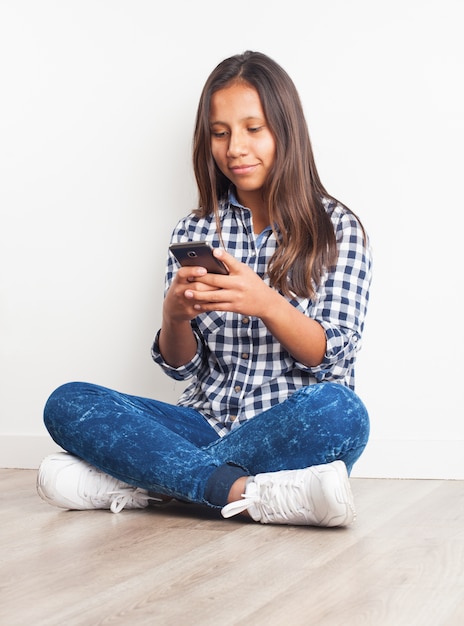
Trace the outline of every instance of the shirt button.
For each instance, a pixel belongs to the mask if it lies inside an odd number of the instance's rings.
[[[241,356],[242,356],[243,359],[247,359],[249,358],[249,354],[245,352],[243,352]]]
[[[240,385],[236,385],[234,388],[235,393],[236,392],[240,392],[242,388]]]
[[[242,318],[242,324],[248,324],[250,320],[248,316],[247,318],[246,316]]]
[[[235,415],[231,415],[229,419],[230,419],[231,422],[234,422],[236,420],[237,416]]]

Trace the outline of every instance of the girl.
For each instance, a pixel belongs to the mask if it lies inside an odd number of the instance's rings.
[[[317,172],[301,102],[293,82],[279,65],[262,53],[248,52],[222,61],[210,75],[201,94],[195,126],[193,157],[200,207],[175,226],[171,243],[206,241],[214,247],[214,256],[226,266],[228,275],[213,274],[200,266],[181,267],[169,252],[162,323],[152,348],[153,359],[175,380],[193,379],[176,405],[128,395],[87,383],[69,383],[54,391],[45,406],[45,423],[53,439],[67,451],[45,458],[38,472],[38,491],[42,498],[55,506],[72,509],[110,508],[114,513],[124,508],[141,508],[171,498],[221,508],[224,518],[240,513],[262,523],[344,526],[356,518],[348,476],[367,443],[369,430],[368,412],[354,392],[354,365],[365,318],[371,274],[371,259],[367,237],[358,218],[325,191]]]

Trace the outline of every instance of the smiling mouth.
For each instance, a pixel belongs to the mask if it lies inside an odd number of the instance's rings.
[[[255,169],[256,165],[254,164],[252,165],[245,165],[235,166],[228,168],[235,174],[245,174],[249,173]]]

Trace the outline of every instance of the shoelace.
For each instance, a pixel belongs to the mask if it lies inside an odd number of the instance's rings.
[[[305,512],[308,505],[307,498],[305,497],[304,486],[291,481],[284,483],[281,482],[277,485],[270,481],[261,485],[261,491],[259,501],[255,504],[259,509],[261,517],[265,517],[269,519],[273,519],[277,517],[280,521],[294,521],[298,518],[306,518]]]
[[[155,505],[164,506],[170,503],[173,499],[159,496],[142,489],[128,485],[104,473],[89,467],[89,470],[81,482],[80,487],[83,499],[89,501],[97,508],[108,508],[114,513],[118,513],[128,506],[131,508],[145,508],[149,503]]]
[[[278,517],[280,521],[289,520],[293,520],[297,518],[305,517],[304,504],[304,495],[302,492],[301,486],[291,481],[287,483],[279,482],[277,485],[271,481],[257,485],[251,481],[247,486],[246,493],[242,495],[242,500],[227,504],[221,511],[223,517],[228,518],[254,507],[260,518],[272,519]],[[257,516],[253,514],[254,520]]]
[[[228,518],[234,516],[243,512],[254,504],[259,502],[259,495],[258,495],[255,483],[250,482],[247,486],[245,494],[241,494],[242,500],[237,501],[230,503],[226,505],[222,508],[221,513],[224,518]]]
[[[148,501],[152,499],[147,492],[138,488],[129,486],[126,487],[122,486],[120,481],[105,474],[91,469],[81,485],[82,493],[84,499],[88,499],[96,508],[107,508],[110,499],[110,510],[114,513],[118,513],[128,505],[139,505],[132,508],[143,508]]]
[[[139,505],[131,508],[143,508],[149,501],[153,499],[147,492],[134,488],[126,488],[128,489],[121,488],[116,491],[108,492],[107,493],[111,500],[110,511],[116,514],[123,510],[125,506],[130,505]]]

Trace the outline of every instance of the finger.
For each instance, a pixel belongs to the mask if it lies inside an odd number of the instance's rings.
[[[195,300],[200,302],[204,301],[205,302],[215,301],[217,299],[212,296],[216,292],[223,291],[219,288],[212,287],[208,285],[204,285],[199,282],[195,282],[195,284],[191,287],[183,292],[184,297],[188,300]]]
[[[188,285],[188,290],[195,293],[216,291],[221,289],[221,286],[214,283],[210,280],[207,279],[207,277],[212,275],[208,274],[204,277],[197,277],[196,279],[187,281]],[[184,285],[182,284],[180,288],[183,289]]]
[[[204,267],[198,266],[192,267],[181,267],[177,272],[177,277],[181,280],[187,282],[194,282],[196,279],[206,275],[207,271]]]
[[[235,308],[233,307],[232,303],[226,302],[211,302],[201,303],[197,302],[193,305],[193,309],[198,312],[210,312],[214,311],[221,312],[234,312]]]
[[[225,264],[230,271],[236,270],[240,266],[240,262],[234,257],[222,248],[214,248],[213,251],[214,256]]]
[[[229,302],[231,298],[231,294],[230,290],[222,289],[218,289],[198,290],[188,289],[184,294],[187,299],[192,300],[199,304],[205,304],[209,303],[213,305],[213,306],[219,303],[223,304],[224,303]]]

